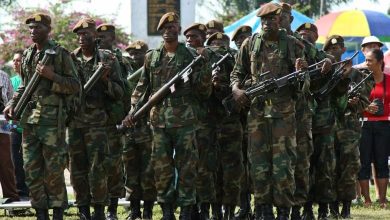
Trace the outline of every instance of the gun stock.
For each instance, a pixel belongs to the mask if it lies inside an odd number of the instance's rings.
[[[185,83],[187,80],[188,82],[188,78],[192,72],[192,70],[193,66],[199,62],[202,57],[201,54],[193,59],[192,62],[181,71],[178,73],[170,80],[160,88],[157,92],[153,94],[145,104],[133,114],[133,122],[136,122],[141,118],[148,112],[149,112],[151,108],[162,101],[167,95],[171,93],[171,87],[176,83],[183,79]],[[121,124],[116,126],[118,131],[122,132],[128,129],[125,126]]]
[[[20,98],[15,106],[14,110],[13,119],[16,120],[20,119],[22,113],[31,99],[33,93],[34,93],[40,82],[41,78],[40,74],[36,71],[35,72],[29,82]],[[47,49],[43,58],[41,62],[43,66],[44,65],[48,64],[50,60],[50,58],[56,54],[55,50],[51,49]]]

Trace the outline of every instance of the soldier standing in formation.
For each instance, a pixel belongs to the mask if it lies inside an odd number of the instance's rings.
[[[286,31],[279,29],[280,15],[282,8],[278,5],[271,2],[261,7],[257,15],[262,19],[262,33],[252,38],[254,40],[246,40],[241,47],[231,78],[234,99],[243,106],[251,103],[248,115],[249,148],[251,165],[251,174],[253,179],[255,200],[255,219],[274,219],[272,208],[274,204],[278,209],[278,218],[284,219],[289,217],[290,209],[294,204],[293,194],[295,189],[294,178],[294,169],[296,157],[295,116],[295,102],[294,98],[297,88],[293,86],[287,86],[281,89],[277,93],[268,95],[263,99],[248,100],[245,95],[241,83],[248,73],[253,84],[272,77],[280,77],[305,66],[302,54],[303,45],[294,38],[287,35]],[[259,75],[268,71],[272,71],[260,79]]]
[[[143,208],[142,219],[152,219],[153,215],[153,207],[156,200],[156,192],[153,169],[151,161],[152,147],[152,132],[150,126],[147,122],[149,117],[146,116],[136,123],[133,129],[126,133],[123,157],[125,168],[125,175],[126,199],[130,201],[130,212],[127,220],[134,220],[141,217],[140,202],[142,200],[144,201]],[[136,72],[140,71],[142,73],[143,64],[145,55],[148,50],[148,46],[145,42],[137,40],[130,44],[126,49],[130,56],[130,61],[132,68],[137,71],[128,77],[132,95],[141,75]],[[142,98],[134,95],[132,103],[134,107],[138,104],[137,101]]]
[[[79,209],[80,219],[90,219],[90,205],[94,205],[94,212],[93,219],[105,219],[104,211],[104,207],[108,198],[107,175],[105,164],[105,158],[109,156],[108,136],[106,127],[109,119],[106,108],[115,102],[120,101],[124,93],[123,84],[123,80],[121,80],[121,68],[115,54],[107,50],[99,49],[96,41],[97,35],[95,21],[89,18],[85,18],[80,20],[73,28],[73,32],[77,34],[78,42],[80,46],[72,54],[75,62],[78,67],[78,73],[83,86],[93,77],[95,77],[94,73],[102,64],[103,72],[101,76],[91,88],[90,91],[83,92],[80,98],[79,106],[69,126],[67,139],[69,147],[70,169],[71,179],[75,194],[76,200],[76,204]]]
[[[174,219],[174,205],[177,204],[180,208],[180,219],[190,219],[192,207],[196,202],[196,192],[194,184],[196,180],[196,168],[198,153],[196,146],[197,112],[199,105],[199,100],[206,100],[211,92],[211,72],[208,67],[202,63],[192,68],[192,74],[188,77],[188,81],[179,83],[170,88],[172,92],[165,99],[150,110],[150,120],[153,131],[153,145],[152,156],[157,192],[157,200],[163,209],[163,219]],[[178,38],[181,29],[178,14],[170,12],[162,16],[157,28],[164,40],[160,47],[146,54],[143,72],[132,97],[142,97],[146,99],[157,91],[177,73],[189,65],[196,55],[196,51],[186,47],[183,43],[179,43]],[[134,126],[133,117],[130,113],[122,123],[127,126]],[[139,101],[134,99],[135,104]]]
[[[64,175],[64,171],[66,164],[67,149],[65,143],[65,122],[67,115],[67,97],[78,92],[80,88],[80,84],[77,75],[76,69],[73,63],[69,52],[49,38],[49,34],[51,30],[51,19],[48,15],[42,14],[34,14],[25,21],[29,28],[31,38],[34,43],[23,53],[21,70],[22,82],[15,95],[4,111],[5,115],[12,118],[15,106],[18,102],[35,72],[40,75],[40,82],[36,90],[31,95],[31,100],[22,115],[20,121],[23,126],[23,141],[24,167],[26,171],[26,182],[30,190],[31,204],[36,211],[37,218],[41,220],[49,220],[48,209],[53,207],[53,218],[57,220],[63,219],[63,208],[67,206],[67,196]],[[51,56],[46,64],[41,62],[45,55],[45,51],[50,49],[56,52]]]

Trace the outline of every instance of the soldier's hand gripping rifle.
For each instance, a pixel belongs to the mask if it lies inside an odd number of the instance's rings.
[[[131,116],[133,124],[141,118],[148,112],[149,112],[151,108],[162,101],[166,96],[174,91],[174,87],[176,83],[183,79],[185,83],[189,80],[189,76],[192,74],[194,65],[198,63],[202,58],[201,54],[193,59],[191,63],[178,73],[170,80],[160,88],[157,92],[153,94],[150,98],[143,106],[138,109],[137,108]],[[127,128],[123,123],[121,125],[117,125],[117,130],[121,132],[123,132],[128,129]]]
[[[211,67],[212,67],[213,73],[214,75],[215,71],[213,70],[218,70],[216,69],[220,68],[221,64],[229,57],[231,57],[230,53],[226,53],[225,55],[221,57],[222,58],[217,61],[218,62],[213,63]]]
[[[255,97],[261,97],[273,92],[277,92],[281,88],[285,86],[297,83],[299,81],[303,81],[306,75],[309,74],[310,76],[321,73],[317,70],[321,69],[321,68],[310,70],[308,70],[321,64],[325,61],[324,60],[313,64],[302,70],[299,70],[284,76],[276,79],[272,78],[259,82],[246,89],[244,93],[250,101]],[[234,107],[237,106],[233,98],[233,94],[231,94],[224,99],[223,99],[222,103],[229,115],[230,114],[238,109]],[[270,73],[269,71],[260,75],[259,79]]]
[[[335,63],[332,65],[341,64],[341,66],[340,67],[336,69],[331,78],[326,84],[326,85],[322,87],[319,91],[315,92],[314,95],[316,98],[320,100],[327,96],[336,86],[343,77],[344,69],[345,66],[349,64],[352,60],[359,52],[355,52],[351,58],[343,60],[343,61]]]
[[[40,82],[41,78],[40,74],[36,70],[35,72],[27,85],[20,98],[16,104],[14,108],[14,113],[12,117],[15,121],[16,120],[20,119],[22,113],[31,99],[32,94],[34,93],[36,89]],[[42,65],[47,65],[51,59],[49,58],[53,57],[56,53],[55,50],[51,49],[47,49],[41,62]]]
[[[359,91],[361,87],[361,86],[367,79],[371,77],[372,73],[371,71],[366,77],[361,80],[358,84],[352,85],[352,87],[348,90],[347,95],[347,96],[349,99],[355,97],[359,96]]]

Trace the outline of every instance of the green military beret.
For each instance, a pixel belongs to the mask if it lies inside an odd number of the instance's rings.
[[[315,25],[311,23],[304,23],[298,27],[296,31],[298,32],[302,30],[308,30],[313,32],[317,34],[318,34],[318,30],[316,26],[317,25]]]
[[[224,31],[224,27],[222,22],[215,20],[210,20],[210,21],[205,24],[207,25],[205,25],[207,29],[217,29],[218,31],[223,33]]]
[[[268,15],[277,15],[281,13],[282,9],[282,8],[279,4],[271,2],[269,2],[261,7],[257,13],[258,18],[259,17],[262,17]]]
[[[282,7],[282,12],[284,12],[290,14],[291,14],[292,8],[290,4],[286,3],[282,2],[284,3],[280,3],[281,9]]]
[[[191,30],[198,30],[203,33],[206,34],[206,26],[203,24],[199,23],[195,23],[191,25],[184,30],[183,34],[186,35],[187,32]]]
[[[110,24],[103,23],[96,27],[97,32],[111,32],[115,33],[115,26]]]
[[[241,26],[235,30],[233,34],[232,35],[232,41],[235,41],[236,39],[240,34],[247,33],[251,35],[252,35],[252,29],[251,27],[246,25],[243,25]]]
[[[72,30],[75,34],[78,30],[83,29],[91,29],[95,30],[96,28],[96,26],[95,21],[91,18],[84,18],[80,20],[79,20],[73,28],[73,30]]]
[[[126,51],[133,50],[137,50],[146,51],[148,50],[148,46],[145,42],[140,40],[137,40],[133,42],[128,45],[125,49]]]
[[[213,40],[220,39],[224,40],[228,42],[230,41],[230,40],[229,36],[221,32],[217,32],[213,34],[207,39],[206,44],[206,45],[210,45]]]
[[[36,23],[40,23],[48,27],[50,27],[51,23],[51,19],[49,15],[44,14],[40,13],[37,13],[32,15],[25,20],[25,24]]]
[[[161,18],[157,27],[157,31],[159,31],[162,27],[164,24],[169,23],[179,23],[179,16],[174,12],[169,12],[165,14],[161,17]]]
[[[328,37],[325,42],[323,46],[323,50],[325,51],[329,49],[330,46],[334,45],[339,44],[343,46],[344,44],[344,40],[342,36],[338,35],[333,35],[329,37]]]

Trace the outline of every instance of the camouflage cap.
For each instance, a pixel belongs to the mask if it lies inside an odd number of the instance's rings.
[[[83,29],[91,29],[95,30],[96,29],[96,25],[94,20],[91,18],[84,18],[80,20],[79,20],[74,27],[73,26],[72,32],[76,33],[78,30]]]
[[[286,3],[282,2],[284,3],[280,3],[282,9],[282,13],[283,12],[291,14],[292,8],[290,4]]]
[[[299,26],[296,30],[298,32],[302,30],[308,30],[313,32],[317,34],[318,34],[318,30],[315,24],[309,23],[303,23],[303,24]]]
[[[216,29],[223,33],[224,31],[224,27],[222,22],[215,20],[210,20],[210,21],[205,24],[207,25],[205,25],[207,29]]]
[[[104,23],[96,27],[97,32],[111,32],[115,33],[115,26],[110,24]]]
[[[148,50],[148,46],[144,41],[140,40],[137,40],[133,42],[128,45],[125,49],[126,51],[133,50],[137,50],[146,51]]]
[[[259,17],[262,17],[268,15],[277,15],[281,13],[282,9],[282,8],[279,4],[271,2],[268,3],[263,5],[258,11],[256,15]]]
[[[174,12],[169,12],[165,14],[161,17],[161,18],[157,27],[157,31],[159,31],[162,27],[164,24],[169,23],[179,23],[179,16]]]
[[[230,41],[230,40],[229,36],[221,32],[217,32],[213,34],[207,39],[206,44],[206,45],[210,45],[212,41],[217,39],[224,40],[228,42]]]
[[[40,23],[46,26],[50,27],[51,23],[51,19],[50,16],[42,13],[37,13],[32,15],[25,20],[25,24],[36,23]]]
[[[230,40],[235,41],[236,38],[241,34],[246,33],[250,33],[248,34],[252,35],[252,29],[251,27],[246,25],[243,25],[241,26],[234,31],[232,35],[232,39]]]
[[[325,51],[329,49],[330,46],[338,44],[344,45],[344,38],[342,36],[338,35],[333,35],[329,37],[328,37],[325,42],[323,46],[323,50]]]
[[[206,26],[203,24],[199,23],[195,23],[191,25],[184,30],[183,34],[186,35],[187,32],[191,30],[198,30],[205,34],[206,34]]]

